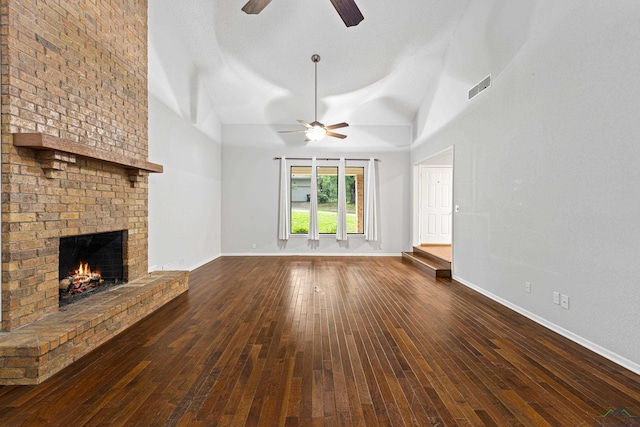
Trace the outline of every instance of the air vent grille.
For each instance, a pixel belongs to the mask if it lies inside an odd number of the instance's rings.
[[[471,89],[470,89],[468,94],[469,98],[468,97],[469,101],[471,99],[486,89],[491,86],[491,76],[489,75],[479,83]]]

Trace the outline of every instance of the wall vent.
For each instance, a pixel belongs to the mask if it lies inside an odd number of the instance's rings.
[[[469,91],[469,100],[471,99],[486,89],[491,86],[491,75],[489,75],[483,80],[475,86],[470,90]]]

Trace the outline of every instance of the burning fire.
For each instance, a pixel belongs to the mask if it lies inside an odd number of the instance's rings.
[[[88,275],[92,274],[90,267],[88,263],[83,263],[81,262],[78,269],[76,271],[75,269],[75,274],[78,275]]]
[[[80,262],[78,269],[74,271],[74,273],[71,277],[74,281],[85,282],[93,280],[101,280],[101,273],[98,271],[92,271],[88,263]]]
[[[65,293],[65,295],[72,295],[84,292],[102,284],[104,282],[99,271],[92,271],[88,263],[80,262],[78,269],[74,271],[70,271],[67,277],[60,280],[59,287],[61,291]]]
[[[60,281],[60,289],[71,294],[80,293],[95,287],[104,282],[99,271],[92,272],[92,271],[88,263],[80,262],[78,269],[72,272],[70,272],[68,277]]]

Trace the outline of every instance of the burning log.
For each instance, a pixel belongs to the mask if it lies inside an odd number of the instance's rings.
[[[80,263],[79,269],[69,274],[71,275],[59,281],[59,288],[64,292],[66,292],[70,295],[81,293],[97,286],[103,282],[100,272],[92,272],[88,264],[86,263]]]
[[[59,285],[59,289],[63,291],[68,291],[68,290],[72,283],[71,279],[67,278],[60,280]]]

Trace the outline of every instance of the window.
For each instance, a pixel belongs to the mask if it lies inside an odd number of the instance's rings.
[[[345,197],[347,209],[347,234],[364,233],[363,219],[364,193],[364,167],[345,167],[345,180],[346,194],[338,194],[338,166],[317,166],[317,175],[318,228],[320,234],[336,234],[337,225],[338,197]],[[290,218],[291,234],[308,234],[311,191],[310,193],[312,171],[310,166],[291,166],[290,179]]]

